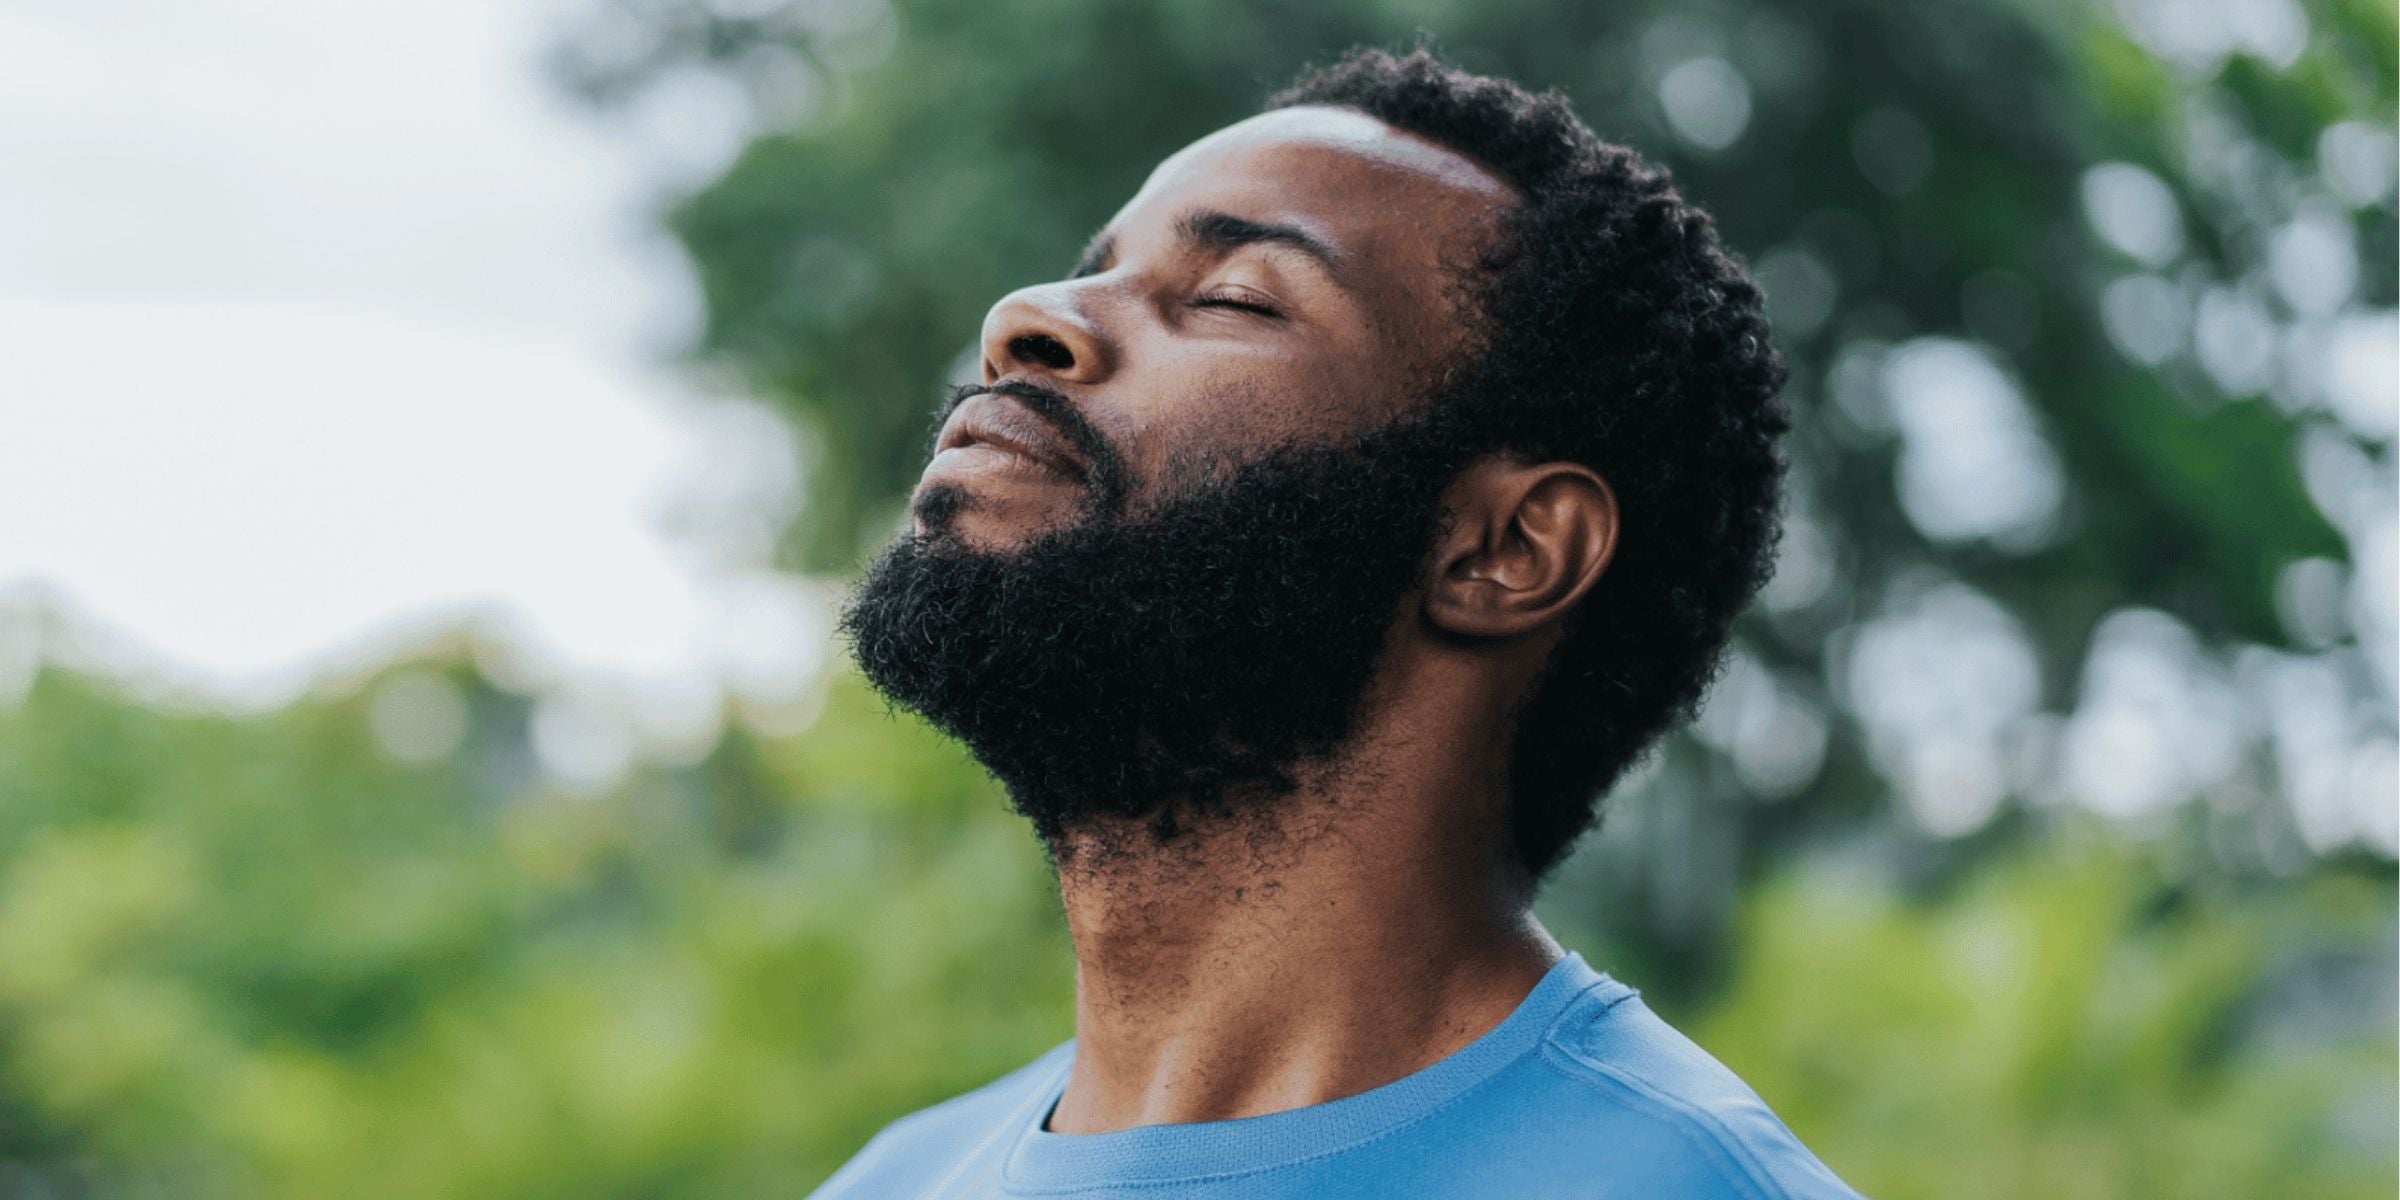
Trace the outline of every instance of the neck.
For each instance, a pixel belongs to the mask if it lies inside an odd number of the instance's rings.
[[[1056,1133],[1094,1133],[1145,1125],[1233,1119],[1326,1102],[1396,1080],[1459,1049],[1507,1017],[1563,952],[1532,916],[1524,883],[1499,863],[1502,763],[1459,752],[1461,745],[1503,745],[1438,736],[1403,714],[1362,735],[1358,749],[1299,789],[1266,805],[1275,820],[1191,829],[1166,844],[1144,843],[1139,824],[1081,828],[1054,846],[1063,905],[1077,955],[1076,1051],[1069,1083],[1046,1127]],[[1435,720],[1454,723],[1463,708],[1454,689]]]

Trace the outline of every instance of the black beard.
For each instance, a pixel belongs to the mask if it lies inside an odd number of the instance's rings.
[[[1158,842],[1212,819],[1255,815],[1294,789],[1296,768],[1326,761],[1352,734],[1388,632],[1419,576],[1442,518],[1441,495],[1461,465],[1458,443],[1431,416],[1404,419],[1342,446],[1288,447],[1212,472],[1153,510],[1131,517],[1095,502],[1075,521],[1002,554],[971,550],[948,532],[959,496],[919,504],[928,534],[903,536],[875,559],[841,619],[862,672],[887,697],[961,740],[992,773],[1053,852],[1064,834],[1098,817],[1143,819]]]

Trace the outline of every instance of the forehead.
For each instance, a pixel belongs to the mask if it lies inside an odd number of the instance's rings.
[[[1485,207],[1511,199],[1509,185],[1464,155],[1432,141],[1401,130],[1361,111],[1325,106],[1302,106],[1269,111],[1211,133],[1162,161],[1127,209],[1181,188],[1246,179],[1315,188],[1378,187],[1404,191],[1429,202],[1450,201]]]
[[[1187,211],[1212,208],[1250,219],[1297,225],[1331,245],[1364,276],[1359,283],[1439,291],[1434,273],[1480,243],[1492,217],[1515,200],[1514,189],[1486,168],[1457,152],[1360,112],[1335,107],[1307,106],[1270,111],[1209,134],[1164,160],[1109,224],[1122,237],[1144,227],[1164,228]]]

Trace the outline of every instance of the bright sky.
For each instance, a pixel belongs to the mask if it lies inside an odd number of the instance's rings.
[[[667,163],[553,95],[537,66],[558,5],[462,0],[87,0],[0,7],[0,579],[0,615],[48,602],[65,609],[79,657],[132,677],[246,705],[282,701],[317,678],[470,619],[506,640],[534,681],[622,697],[670,725],[711,707],[721,684],[771,696],[800,686],[823,653],[822,606],[801,583],[761,571],[767,537],[791,502],[794,466],[780,426],[741,402],[704,395],[664,367],[696,307],[682,264],[651,230],[644,208]],[[690,105],[646,140],[705,158],[739,135],[731,112]],[[0,703],[13,672],[0,661]]]

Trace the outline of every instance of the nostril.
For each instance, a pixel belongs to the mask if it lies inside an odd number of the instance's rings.
[[[1025,361],[1030,361],[1052,371],[1067,370],[1075,365],[1074,356],[1065,344],[1054,337],[1044,334],[1024,334],[1011,339],[1008,345],[1011,355]]]

